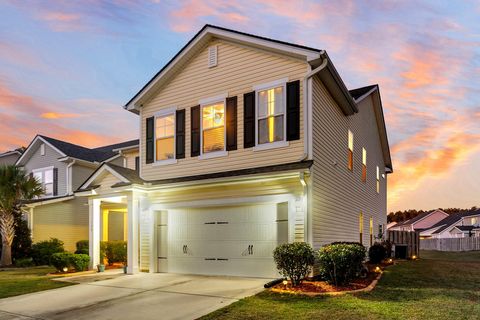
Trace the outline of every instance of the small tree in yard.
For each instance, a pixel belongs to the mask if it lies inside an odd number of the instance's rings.
[[[21,200],[30,200],[43,194],[43,189],[40,183],[32,177],[27,176],[23,170],[13,165],[0,167],[0,233],[2,241],[2,251],[0,261],[0,266],[7,266],[12,264],[12,245],[15,235],[15,218],[22,214],[21,205]]]
[[[285,277],[290,279],[293,286],[297,286],[301,284],[302,280],[308,275],[315,261],[315,257],[313,249],[309,244],[302,242],[295,242],[297,243],[283,244],[276,248],[273,253],[275,262],[280,273]]]

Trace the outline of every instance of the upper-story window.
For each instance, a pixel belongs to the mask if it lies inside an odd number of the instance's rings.
[[[348,169],[351,171],[353,171],[353,144],[354,146],[353,138],[353,134],[349,129],[348,132]]]
[[[43,156],[45,156],[45,145],[43,142],[40,147],[40,154]]]
[[[365,148],[362,148],[362,182],[366,182],[367,170],[367,152]]]
[[[202,116],[202,153],[205,154],[220,151],[225,151],[225,102],[218,102],[216,103],[210,104],[202,106],[201,114]]]
[[[162,161],[176,158],[175,157],[175,114],[173,113],[167,115],[157,116],[155,120],[155,135],[156,161]]]
[[[54,169],[53,167],[50,167],[46,168],[36,169],[32,171],[33,175],[36,179],[42,186],[44,190],[44,196],[53,196],[54,194]]]
[[[258,91],[258,111],[257,115],[258,127],[258,138],[257,143],[262,144],[271,143],[279,141],[285,141],[285,112],[284,85]]]

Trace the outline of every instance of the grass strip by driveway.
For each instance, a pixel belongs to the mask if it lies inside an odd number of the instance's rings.
[[[48,276],[47,274],[56,270],[50,267],[35,267],[31,268],[12,268],[0,269],[0,298],[4,298],[14,296],[40,291],[52,289],[72,285],[72,283],[54,281],[51,279],[56,277],[54,276]]]
[[[422,252],[420,260],[402,262],[387,269],[377,286],[372,292],[330,297],[311,297],[284,295],[272,293],[265,291],[255,296],[243,299],[231,305],[210,314],[200,319],[293,319],[297,320],[306,319],[363,319],[480,319],[480,251],[458,253]]]

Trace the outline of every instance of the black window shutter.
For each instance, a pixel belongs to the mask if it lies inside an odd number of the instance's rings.
[[[287,134],[287,139],[288,141],[300,139],[300,80],[287,83],[287,126],[286,130]]]
[[[135,171],[139,172],[140,164],[140,159],[137,155],[137,157],[135,157]]]
[[[176,113],[176,130],[175,134],[176,134],[175,138],[176,144],[176,159],[181,159],[185,158],[185,109],[181,109],[183,110],[177,110]]]
[[[226,150],[229,151],[233,150],[237,150],[237,96],[233,97],[228,97],[226,100]]]
[[[54,168],[53,171],[53,195],[56,196],[58,195],[58,168]]]
[[[255,146],[255,91],[248,93],[244,94],[244,148],[249,148]]]
[[[146,119],[146,163],[149,164],[154,162],[154,117],[150,117]]]
[[[191,157],[195,157],[200,155],[200,106],[198,105],[196,106],[191,108]]]

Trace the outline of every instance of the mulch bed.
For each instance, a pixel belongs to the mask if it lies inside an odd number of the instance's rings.
[[[369,272],[366,278],[361,278],[355,279],[348,284],[347,285],[339,286],[332,285],[325,281],[316,281],[310,278],[308,278],[302,282],[302,284],[296,287],[292,286],[290,280],[286,286],[282,282],[270,288],[271,291],[279,293],[304,294],[312,294],[314,295],[323,293],[328,294],[347,292],[365,289],[371,285],[373,281],[378,280],[381,273],[375,271],[375,267],[379,266],[383,270],[392,263],[383,263],[379,265],[367,265]]]

